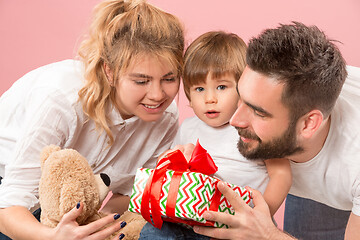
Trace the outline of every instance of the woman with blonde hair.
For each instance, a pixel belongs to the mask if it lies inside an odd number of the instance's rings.
[[[114,221],[119,215],[115,213],[86,226],[77,226],[76,219],[83,207],[80,203],[64,216],[56,228],[48,228],[38,222],[31,212],[38,208],[38,188],[40,176],[40,152],[46,145],[54,144],[64,148],[73,148],[86,157],[95,173],[106,173],[111,179],[110,187],[115,197],[110,201],[111,211],[124,209],[124,201],[118,201],[121,195],[130,195],[135,172],[138,167],[154,167],[158,156],[170,147],[178,128],[178,110],[173,100],[178,91],[183,60],[184,40],[182,25],[177,18],[143,1],[130,1],[108,0],[98,4],[95,8],[93,21],[88,35],[79,48],[79,60],[66,60],[41,67],[27,74],[16,82],[0,99],[0,182],[0,233],[0,239],[10,239],[3,234],[15,239],[102,239],[120,229],[119,223],[99,231],[103,226]]]

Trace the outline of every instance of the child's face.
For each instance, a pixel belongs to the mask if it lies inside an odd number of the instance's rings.
[[[212,78],[211,71],[206,78],[206,82],[195,85],[190,88],[190,104],[193,110],[198,117],[200,119],[210,126],[213,127],[219,127],[225,124],[227,124],[237,108],[237,105],[239,98],[236,88],[236,83],[235,78],[232,74],[228,73],[219,78]]]
[[[177,76],[177,72],[168,61],[149,55],[142,55],[130,65],[127,71],[119,77],[118,81],[116,81],[116,106],[124,119],[127,119],[133,116],[137,116],[144,121],[155,121],[161,118],[163,113],[171,103],[178,92],[180,79]]]

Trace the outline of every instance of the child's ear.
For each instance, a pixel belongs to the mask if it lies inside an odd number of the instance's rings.
[[[305,138],[311,138],[316,132],[319,128],[324,120],[322,112],[319,110],[312,110],[300,118],[300,127],[301,135]]]
[[[103,66],[104,68],[104,69],[108,82],[111,87],[114,87],[113,73],[109,66],[108,66],[105,62]]]

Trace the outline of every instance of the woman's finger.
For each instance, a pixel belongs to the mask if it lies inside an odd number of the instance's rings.
[[[122,223],[116,222],[109,225],[105,224],[106,227],[98,231],[97,231],[90,235],[88,239],[91,240],[101,240],[106,238],[110,236],[121,229],[122,228],[126,226],[126,222],[120,222]],[[126,236],[124,234],[120,232],[113,238],[116,239],[122,239]],[[94,222],[96,222],[102,220],[103,218],[101,219]],[[97,227],[102,225],[102,222],[101,224],[96,226]],[[110,216],[108,216],[104,218],[108,218]]]
[[[90,235],[96,232],[97,232],[97,235],[99,231],[107,225],[112,223],[120,217],[120,215],[118,214],[111,214],[107,216],[99,219],[86,225],[81,226],[85,232],[86,235]],[[122,226],[121,223],[115,222],[111,227],[103,229],[102,231],[106,233],[108,232],[112,232],[108,235],[116,231],[112,231],[111,229],[116,229],[118,230],[122,227],[120,226],[124,227],[126,225],[125,221]]]
[[[82,204],[79,202],[78,202],[75,207],[68,212],[69,213],[64,214],[62,219],[61,222],[65,224],[66,223],[68,223],[74,221],[76,222],[76,218],[82,213],[83,208],[83,204]]]

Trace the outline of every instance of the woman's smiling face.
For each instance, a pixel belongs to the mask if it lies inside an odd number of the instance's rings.
[[[163,113],[171,103],[178,92],[180,80],[178,76],[177,69],[173,69],[172,65],[164,58],[160,58],[152,55],[140,55],[138,59],[131,64],[125,73],[121,75],[115,84],[116,92],[116,98],[115,96],[116,105],[123,119],[127,119],[133,116],[137,116],[144,121],[155,121],[161,118]]]

